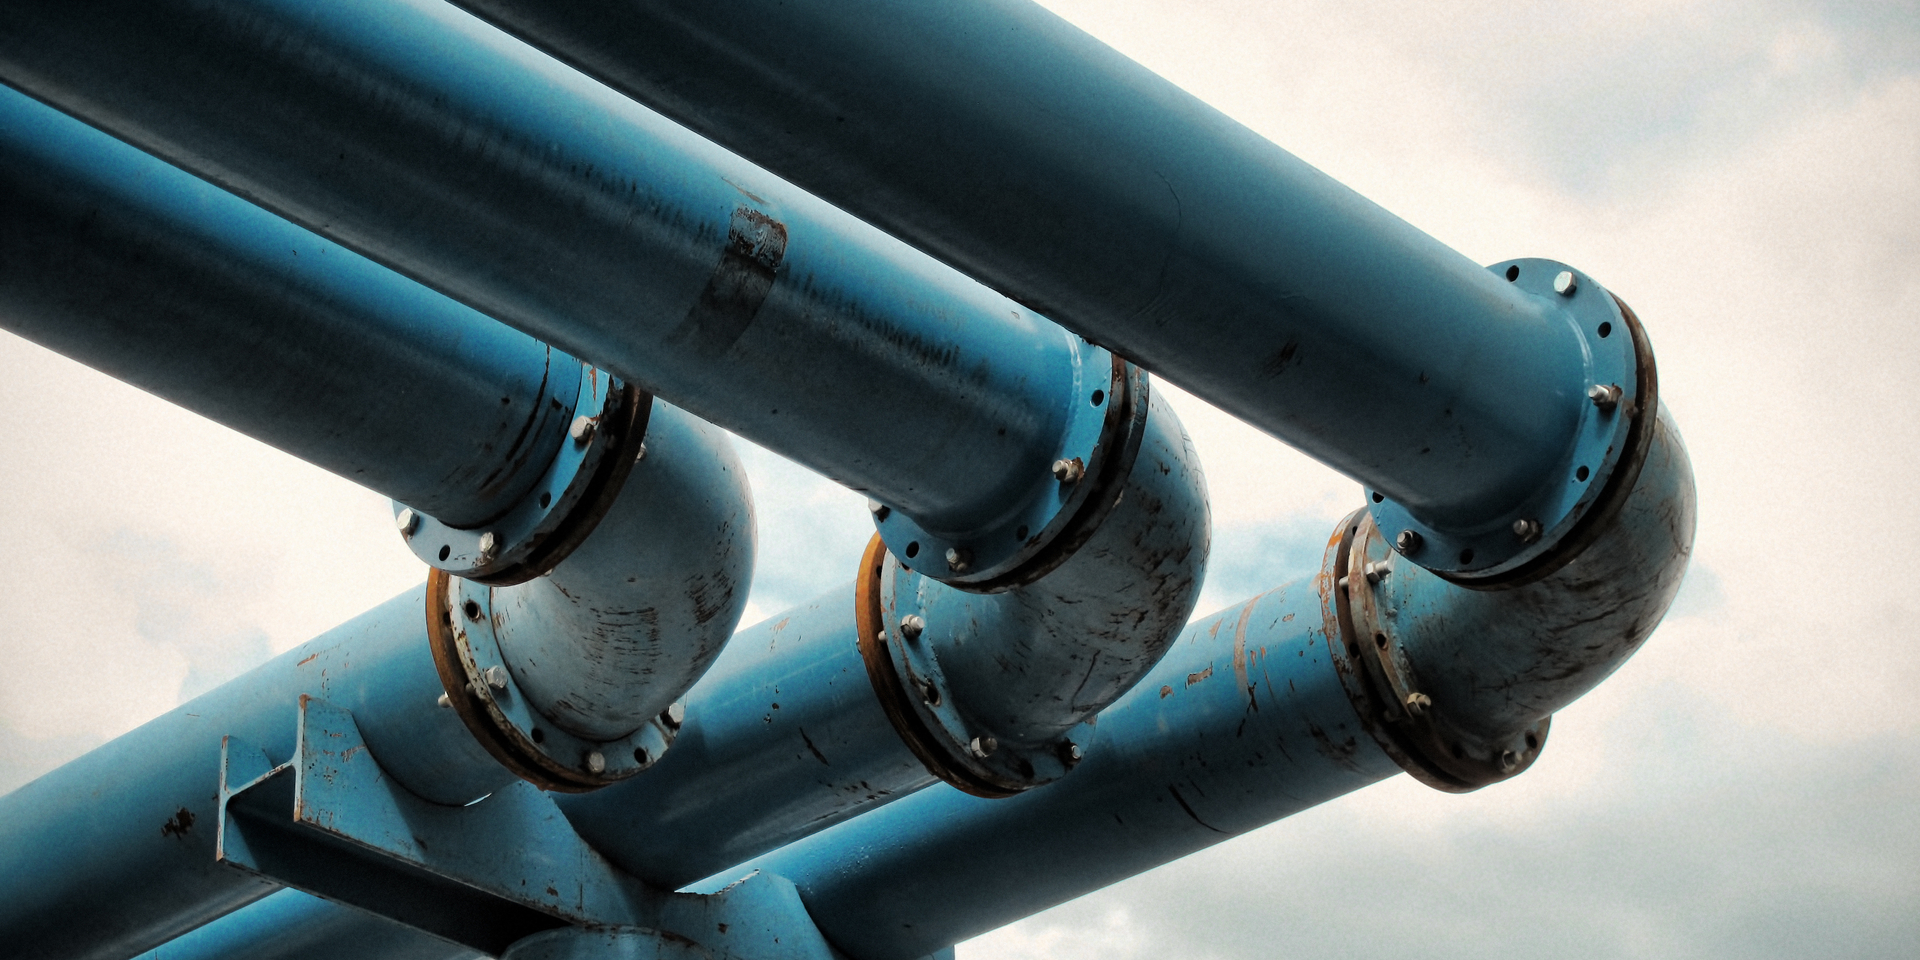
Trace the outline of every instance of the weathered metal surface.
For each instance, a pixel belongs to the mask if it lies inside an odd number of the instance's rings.
[[[526,494],[557,451],[573,413],[575,360],[11,89],[0,87],[0,326],[431,515],[462,525],[488,521]]]
[[[1093,718],[1156,664],[1192,612],[1203,578],[1210,534],[1205,483],[1192,447],[1172,409],[1150,395],[1143,375],[1110,403],[1123,410],[1106,452],[1079,482],[1093,488],[1103,515],[1078,549],[1048,575],[1031,584],[992,594],[962,592],[919,574],[894,554],[882,559],[872,599],[861,611],[863,660],[902,737],[935,775],[958,788],[984,797],[1004,796],[1060,779],[1079,762],[1091,740]]]
[[[577,364],[577,396],[565,411],[569,416],[568,436],[529,489],[502,513],[481,524],[461,529],[396,501],[393,508],[402,537],[416,556],[429,566],[471,580],[502,586],[522,583],[549,572],[586,540],[618,497],[645,440],[653,398],[588,365]],[[564,380],[569,371],[556,370],[556,379]]]
[[[917,793],[762,858],[761,869],[793,879],[817,922],[835,946],[856,960],[902,960],[975,935],[1400,772],[1364,731],[1331,664],[1315,581],[1303,579],[1192,623],[1145,680],[1101,714],[1081,764],[1058,782],[1008,798],[988,800],[939,787]]]
[[[627,94],[1368,485],[1433,527],[1470,534],[1540,493],[1559,491],[1562,462],[1586,403],[1580,342],[1563,318],[1540,302],[1029,0],[934,4],[910,0],[749,0],[721,5],[675,0],[457,1]]]
[[[868,494],[943,537],[991,530],[1024,502],[1058,497],[1050,472],[1077,398],[1075,366],[1087,348],[1059,327],[462,12],[434,0],[140,0],[74,5],[35,0],[0,9],[0,78],[509,324],[540,335],[640,387]],[[1018,552],[1023,541],[996,536],[978,548],[971,575],[989,577],[988,548]]]
[[[137,960],[484,960],[480,953],[380,916],[283,888],[260,901],[204,925],[138,957]]]

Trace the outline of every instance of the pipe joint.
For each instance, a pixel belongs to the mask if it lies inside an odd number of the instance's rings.
[[[886,550],[879,536],[869,545],[856,585],[857,631],[869,678],[896,731],[931,773],[965,792],[1000,798],[1060,779],[1082,761],[1091,742],[1094,717],[1128,690],[1158,662],[1192,611],[1201,584],[1210,537],[1205,485],[1196,456],[1176,417],[1162,404],[1151,404],[1144,376],[1133,374],[1126,394],[1112,401],[1128,411],[1097,470],[1091,499],[1080,507],[1086,529],[1068,534],[1073,543],[1039,580],[989,593],[963,590],[922,573]]]
[[[754,524],[744,473],[720,430],[662,403],[651,417],[649,442],[638,465],[630,455],[623,486],[606,495],[611,507],[595,518],[596,530],[547,574],[525,583],[501,587],[432,571],[426,604],[430,645],[446,697],[476,740],[506,769],[546,790],[586,793],[648,770],[671,746],[686,716],[680,698],[707,670],[740,620],[752,567]]]
[[[1059,565],[1088,538],[1112,504],[1111,489],[1125,477],[1145,413],[1145,374],[1101,347],[1060,331],[1071,360],[1071,374],[1056,397],[1060,427],[1053,448],[1034,460],[1030,482],[995,519],[964,531],[939,531],[875,499],[870,505],[879,536],[901,563],[943,583],[974,592],[1001,592],[1038,580]]]
[[[1366,487],[1372,519],[1403,557],[1440,575],[1464,584],[1492,588],[1545,576],[1585,549],[1595,523],[1634,481],[1647,450],[1649,432],[1644,425],[1658,405],[1655,363],[1645,334],[1633,312],[1593,280],[1563,264],[1538,258],[1496,263],[1487,269],[1505,280],[1539,311],[1550,329],[1538,342],[1558,345],[1578,355],[1578,364],[1565,364],[1572,377],[1551,397],[1539,398],[1533,415],[1542,420],[1564,420],[1561,433],[1569,438],[1562,449],[1544,451],[1536,483],[1508,504],[1465,521],[1422,516],[1372,485]],[[1538,363],[1554,363],[1543,355]]]
[[[531,487],[500,515],[480,524],[456,527],[397,501],[393,503],[396,526],[413,553],[432,568],[478,583],[502,586],[523,583],[551,571],[585,540],[612,505],[636,459],[644,450],[652,397],[594,367],[557,354],[544,399],[554,415],[540,421],[567,435],[555,445],[523,445],[522,449],[556,449],[552,460]]]
[[[1389,756],[1417,779],[1443,791],[1465,792],[1518,775],[1534,763],[1545,743],[1552,713],[1586,692],[1625,662],[1655,629],[1679,587],[1692,548],[1696,491],[1684,445],[1664,409],[1646,412],[1642,453],[1626,488],[1612,493],[1588,513],[1592,524],[1579,532],[1579,549],[1551,570],[1501,589],[1476,588],[1405,561],[1367,510],[1350,514],[1330,541],[1320,576],[1322,606],[1336,670],[1362,725]]]

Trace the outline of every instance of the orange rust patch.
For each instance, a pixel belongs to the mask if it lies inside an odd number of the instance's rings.
[[[1160,696],[1164,699],[1172,694],[1173,688],[1169,685],[1163,685],[1160,692]]]
[[[1202,671],[1197,673],[1190,673],[1187,678],[1186,685],[1190,686],[1209,678],[1213,673],[1213,667],[1210,665]]]
[[[316,653],[298,662],[297,666],[303,666],[312,661],[318,657],[318,653]]]

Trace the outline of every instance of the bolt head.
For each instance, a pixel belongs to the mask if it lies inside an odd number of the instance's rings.
[[[576,443],[583,444],[590,442],[593,438],[597,429],[597,423],[596,418],[583,415],[575,417],[570,426],[569,435]]]
[[[1059,751],[1062,761],[1070,766],[1079,763],[1084,757],[1083,749],[1076,743],[1070,740],[1062,743]]]
[[[452,705],[449,695],[443,691],[438,697],[436,702],[438,707],[445,709],[450,709]]]
[[[479,556],[482,561],[492,560],[497,553],[499,544],[498,537],[494,532],[489,531],[482,534],[479,539],[478,548]]]
[[[404,538],[410,539],[418,530],[421,524],[420,515],[410,508],[405,508],[396,515],[396,526]]]
[[[977,758],[984,759],[992,755],[997,749],[997,742],[994,737],[984,736],[971,739],[969,746],[969,752]]]
[[[1513,751],[1509,750],[1501,753],[1498,759],[1499,766],[1502,772],[1511,772],[1519,765],[1519,755]]]
[[[1524,518],[1514,521],[1511,528],[1515,536],[1523,543],[1532,543],[1539,539],[1542,529],[1539,520]]]
[[[960,547],[950,547],[946,552],[945,558],[950,571],[954,573],[966,573],[971,567],[971,551]]]
[[[870,498],[868,501],[868,509],[876,521],[885,521],[889,516],[891,511],[889,507],[875,499]]]
[[[507,689],[509,682],[509,676],[505,668],[497,665],[487,667],[483,673],[483,677],[488,686],[497,691],[503,691]]]
[[[1622,389],[1617,384],[1594,384],[1589,390],[1587,395],[1597,408],[1604,411],[1610,411],[1618,405],[1623,393]]]
[[[1429,696],[1423,693],[1415,692],[1407,695],[1405,705],[1408,714],[1413,717],[1418,717],[1423,715],[1432,702]]]
[[[1076,483],[1084,476],[1085,468],[1084,463],[1080,458],[1076,458],[1058,460],[1053,463],[1051,469],[1052,474],[1057,481],[1064,484]]]
[[[917,640],[925,630],[925,620],[917,614],[910,614],[901,618],[899,626],[902,636],[909,641]]]
[[[661,716],[668,726],[678,728],[684,723],[685,715],[685,708],[682,703],[676,702],[667,707]]]
[[[593,750],[586,753],[584,759],[584,767],[592,774],[603,774],[606,768],[605,756],[599,751]]]
[[[1410,529],[1405,529],[1400,532],[1396,538],[1395,543],[1397,550],[1404,555],[1412,555],[1418,552],[1423,544],[1423,539],[1419,533]]]
[[[1570,271],[1561,271],[1555,276],[1553,286],[1556,293],[1562,296],[1572,296],[1578,289],[1578,278]]]

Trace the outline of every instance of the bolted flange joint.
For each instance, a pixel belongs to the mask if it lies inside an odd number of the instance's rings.
[[[1651,347],[1635,314],[1602,286],[1570,267],[1549,260],[1525,259],[1496,263],[1488,269],[1525,294],[1547,323],[1564,332],[1566,349],[1579,354],[1580,382],[1568,383],[1560,401],[1572,430],[1565,451],[1532,491],[1470,523],[1437,524],[1417,515],[1380,491],[1367,488],[1373,520],[1382,529],[1395,532],[1398,552],[1444,578],[1469,586],[1496,588],[1530,582],[1549,574],[1578,555],[1636,478],[1648,450],[1649,424],[1657,413],[1657,380]]]
[[[1466,792],[1522,774],[1537,758],[1547,738],[1551,717],[1545,717],[1509,735],[1491,738],[1468,731],[1450,715],[1448,706],[1423,690],[1418,669],[1400,646],[1391,617],[1383,617],[1381,599],[1389,587],[1385,578],[1349,575],[1356,571],[1374,571],[1391,560],[1395,549],[1364,509],[1348,515],[1331,541],[1322,567],[1323,607],[1339,674],[1364,728],[1403,769],[1425,784],[1447,792]]]
[[[615,500],[634,464],[645,452],[645,438],[653,397],[589,365],[579,363],[579,381],[573,397],[573,416],[552,418],[567,433],[550,464],[531,488],[508,511],[477,527],[456,528],[398,502],[393,503],[396,527],[412,551],[429,566],[478,583],[502,586],[524,583],[552,570],[586,539]],[[550,399],[558,407],[559,396]]]
[[[991,523],[970,531],[936,530],[901,511],[875,500],[868,503],[879,535],[904,566],[957,588],[975,592],[1000,592],[1034,582],[1064,562],[1089,536],[1112,506],[1110,492],[1129,472],[1146,412],[1145,373],[1101,348],[1069,336],[1074,352],[1074,373],[1064,390],[1065,415],[1056,450],[1035,466],[1029,488]]]
[[[444,688],[439,703],[454,710],[481,746],[512,773],[542,789],[570,793],[589,792],[634,776],[656,763],[673,743],[685,719],[684,705],[677,702],[623,737],[604,741],[590,740],[571,733],[536,710],[506,664],[495,630],[491,587],[455,578],[440,569],[429,573],[427,603],[428,636],[436,668]]]

